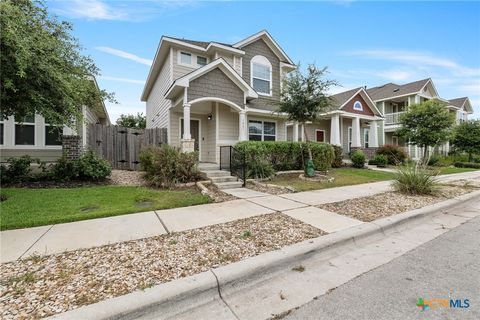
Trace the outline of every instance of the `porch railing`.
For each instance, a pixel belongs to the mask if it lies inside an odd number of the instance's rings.
[[[398,124],[399,123],[399,119],[401,115],[405,113],[406,112],[395,112],[397,113],[393,113],[385,114],[385,124],[388,125]]]
[[[245,187],[246,183],[246,155],[234,147],[232,146],[220,146],[220,170],[226,170],[230,172],[232,176],[237,177],[237,181],[240,180],[242,181],[242,186]]]

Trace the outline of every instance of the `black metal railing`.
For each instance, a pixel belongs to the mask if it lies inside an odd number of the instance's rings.
[[[220,146],[220,170],[226,170],[230,172],[232,176],[237,177],[237,181],[240,179],[242,182],[242,186],[245,187],[246,183],[246,155],[234,147],[232,146]]]

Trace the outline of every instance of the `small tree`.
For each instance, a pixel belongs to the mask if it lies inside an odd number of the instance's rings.
[[[451,142],[456,149],[464,152],[468,153],[469,157],[469,162],[473,161],[472,160],[472,154],[476,153],[480,153],[480,120],[471,120],[462,123],[455,127],[453,133],[453,137]]]
[[[281,98],[277,112],[288,114],[288,120],[297,122],[303,125],[304,129],[304,133],[307,141],[309,140],[305,124],[308,122],[312,122],[318,119],[320,114],[329,110],[333,104],[332,99],[326,94],[330,87],[337,85],[337,81],[322,79],[327,72],[327,68],[319,69],[313,64],[308,65],[306,74],[302,74],[299,64],[297,69],[289,74],[284,80],[281,93]],[[314,175],[312,153],[307,143],[309,158],[306,168],[306,175],[310,176]]]
[[[401,115],[400,120],[401,128],[397,130],[397,134],[408,140],[410,144],[423,148],[423,153],[422,164],[426,165],[429,160],[429,147],[434,147],[443,142],[448,141],[451,133],[451,129],[454,123],[454,119],[445,106],[445,104],[437,100],[428,100],[428,101],[410,106],[407,112]]]
[[[123,127],[139,129],[144,129],[146,126],[146,116],[143,115],[143,113],[137,113],[137,115],[123,115],[123,114],[117,119],[116,124]]]
[[[43,2],[35,0],[1,0],[0,5],[0,62],[1,66],[0,81],[1,85],[0,100],[0,120],[13,115],[18,122],[25,117],[39,114],[45,117],[48,123],[58,125],[72,125],[76,119],[81,119],[82,115],[79,107],[83,105],[101,108],[100,102],[106,98],[113,102],[113,95],[103,91],[99,91],[92,80],[92,76],[98,75],[99,71],[91,58],[82,54],[82,48],[77,39],[71,35],[72,26],[69,22],[58,21],[56,17],[50,16]]]

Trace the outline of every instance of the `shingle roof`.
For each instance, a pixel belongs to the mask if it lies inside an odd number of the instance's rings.
[[[215,43],[220,44],[226,46],[232,47],[232,45],[213,41],[210,42],[204,41],[193,40],[181,38],[169,37],[170,38],[184,42],[194,45],[199,46],[205,48],[207,48],[210,43]]]
[[[336,108],[339,108],[349,100],[355,93],[359,91],[362,87],[358,87],[358,88],[353,89],[343,92],[338,93],[331,96],[331,97],[334,101],[334,106],[335,104]]]
[[[458,108],[462,108],[462,107],[467,99],[469,99],[466,97],[461,97],[463,98],[459,98],[448,100],[450,104]]]
[[[426,84],[431,79],[427,78],[429,79],[425,79],[409,83],[403,85],[399,85],[392,83],[388,83],[384,85],[367,89],[367,92],[374,101],[388,98],[392,98],[398,96],[419,92]]]

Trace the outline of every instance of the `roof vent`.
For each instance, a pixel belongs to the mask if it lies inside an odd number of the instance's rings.
[[[397,88],[392,91],[394,92],[398,92],[399,90],[399,88]]]

